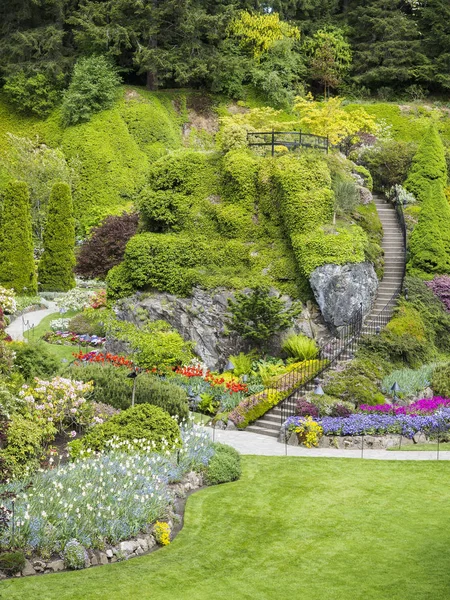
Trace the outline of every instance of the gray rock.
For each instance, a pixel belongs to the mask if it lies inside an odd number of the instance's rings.
[[[294,432],[293,431],[289,437],[288,442],[287,440],[288,445],[294,446],[298,446],[299,444],[298,435]]]
[[[42,561],[38,560],[34,560],[36,561],[33,561],[33,566],[36,572],[43,572],[46,567],[46,563]]]
[[[185,476],[185,480],[189,483],[190,483],[191,489],[196,489],[200,487],[201,485],[201,480],[197,473],[193,471],[191,471]]]
[[[368,188],[361,186],[358,187],[359,191],[361,204],[366,205],[373,201],[373,196],[371,192]]]
[[[362,304],[363,315],[367,315],[370,311],[377,292],[378,280],[372,263],[365,262],[345,265],[337,265],[329,264],[316,268],[310,276],[310,282],[314,295],[322,313],[324,320],[334,328],[338,328],[347,325],[357,313]]]
[[[7,575],[2,571],[0,571],[0,580],[7,578]]]
[[[144,551],[140,546],[136,548],[135,553],[138,556],[144,554]]]
[[[24,576],[28,576],[35,575],[36,573],[36,571],[30,561],[26,559],[25,562],[25,566],[23,570],[22,571],[22,575]]]
[[[226,314],[228,310],[228,299],[234,295],[226,289],[206,290],[195,288],[190,298],[182,298],[166,293],[155,293],[148,297],[137,294],[133,297],[120,300],[114,309],[118,319],[131,322],[140,327],[148,320],[164,320],[171,324],[187,340],[196,342],[195,351],[203,362],[211,369],[217,370],[223,368],[229,355],[249,350],[249,345],[235,334],[226,335]],[[288,333],[302,333],[315,338],[327,337],[328,333],[319,313],[312,303],[307,303],[295,321],[292,328]],[[124,343],[113,339],[107,339],[106,350],[115,353],[122,353],[128,351]],[[280,351],[283,335],[275,336],[268,345],[268,354],[275,354]],[[288,307],[293,301],[287,296],[282,296]],[[272,290],[273,294],[279,295],[276,290]]]
[[[107,558],[112,558],[114,554],[112,549],[108,549],[107,548],[106,553]]]
[[[137,542],[133,540],[129,540],[131,541],[126,541],[120,542],[119,546],[118,547],[118,551],[125,556],[127,556],[132,555],[139,546],[138,542]]]
[[[93,554],[90,559],[90,565],[93,566],[97,566],[99,563],[97,556],[94,554]]]
[[[54,572],[58,572],[64,570],[64,561],[62,560],[55,560],[53,561],[52,561],[47,564],[47,568]]]
[[[104,565],[108,564],[108,558],[107,554],[103,552],[99,552],[98,561],[100,565]],[[111,553],[111,558],[112,556],[112,551]]]
[[[152,534],[148,534],[145,539],[147,540],[149,550],[150,550],[156,545],[156,541]]]
[[[235,424],[230,420],[228,420],[227,423],[226,429],[229,430],[237,430],[237,428]]]
[[[138,537],[137,542],[142,550],[145,552],[147,552],[149,548],[148,545],[148,541],[144,538],[139,538]]]

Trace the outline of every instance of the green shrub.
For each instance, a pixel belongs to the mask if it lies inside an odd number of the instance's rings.
[[[362,162],[369,170],[373,178],[373,188],[378,191],[389,189],[396,184],[402,185],[405,180],[412,162],[413,157],[417,147],[416,143],[393,140],[389,140],[382,142],[377,142],[377,144],[364,150],[359,156],[354,156],[355,160]]]
[[[404,186],[408,191],[412,193],[419,202],[425,201],[428,197],[429,189],[429,185],[439,182],[442,188],[446,187],[447,183],[447,169],[445,155],[445,150],[440,136],[435,126],[431,125],[414,156],[410,170]]]
[[[16,293],[21,294],[34,295],[37,291],[37,286],[34,262],[29,191],[26,183],[19,181],[13,181],[7,185],[4,195],[0,221],[0,284],[5,287],[14,289]]]
[[[223,159],[223,179],[222,181],[224,197],[226,201],[234,203],[239,203],[241,207],[250,212],[254,212],[255,204],[257,197],[257,178],[258,162],[254,155],[248,150],[232,150],[225,155]]]
[[[293,334],[285,338],[282,344],[282,349],[291,357],[299,361],[315,359],[318,354],[319,350],[315,341],[315,340],[309,338],[305,335],[299,334]]]
[[[149,172],[149,184],[155,190],[170,190],[187,195],[191,195],[202,196],[202,192],[207,193],[211,184],[211,180],[213,173],[209,159],[207,154],[191,150],[180,150],[161,158],[152,165]]]
[[[431,279],[434,274],[450,273],[450,206],[445,195],[441,181],[438,180],[432,184],[428,183],[422,194],[422,205],[417,225],[410,236],[409,244],[410,256],[407,267],[409,274]]]
[[[80,58],[75,65],[69,87],[65,94],[61,109],[61,114],[64,125],[68,126],[89,121],[93,114],[112,107],[117,98],[120,79],[115,69],[109,61],[103,56],[91,56],[87,58]]]
[[[61,92],[58,86],[44,73],[26,74],[24,70],[19,71],[6,77],[3,89],[12,105],[19,111],[36,115],[39,117],[45,117],[50,112],[61,97]]]
[[[25,567],[25,556],[23,552],[19,551],[13,552],[4,552],[0,554],[0,571],[4,572],[6,575],[11,576],[15,575],[21,572]]]
[[[73,271],[75,264],[74,248],[75,244],[75,222],[73,216],[73,206],[71,192],[69,185],[60,181],[53,186],[48,205],[48,215],[43,237],[43,243],[44,251],[39,262],[38,274],[40,289],[47,291],[61,291],[65,292],[76,286]]]
[[[15,352],[14,366],[14,370],[19,372],[26,381],[30,382],[36,377],[44,378],[58,373],[60,368],[60,364],[56,356],[49,350],[47,345],[41,341],[24,343],[20,342],[13,343],[13,347]]]
[[[360,202],[360,193],[354,180],[341,177],[335,177],[333,181],[333,186],[332,186],[335,196],[335,212],[339,215],[346,215],[354,211]]]
[[[332,371],[327,374],[323,388],[327,395],[336,397],[357,406],[361,404],[381,404],[385,402],[384,396],[380,393],[378,388],[382,375],[382,371],[377,365],[366,360],[354,360],[349,366],[342,371]]]
[[[394,383],[397,382],[400,388],[399,396],[403,398],[413,398],[424,391],[426,388],[431,386],[432,377],[436,368],[436,364],[427,364],[415,370],[406,368],[404,369],[395,370],[384,378],[382,382],[382,389],[385,394],[391,394],[391,389]]]
[[[431,384],[433,391],[436,396],[441,396],[446,398],[450,398],[450,363],[446,363],[448,364],[438,366],[434,371],[431,380]]]
[[[2,449],[0,449],[0,458],[4,458],[9,466],[10,473],[10,477],[17,479],[24,477],[38,468],[40,460],[43,455],[43,431],[40,425],[18,414],[13,414],[8,427],[6,436],[6,440]]]
[[[359,173],[357,174],[361,175],[364,180],[364,186],[370,190],[371,192],[373,189],[373,179],[371,174],[369,170],[365,167],[361,165],[355,165],[353,168],[354,172]]]
[[[70,371],[71,375],[77,380],[94,382],[94,389],[89,399],[99,403],[106,403],[118,409],[127,409],[131,406],[132,381],[128,376],[130,372],[126,369],[107,364],[88,364],[80,366],[71,366]],[[189,410],[187,396],[184,390],[168,381],[164,381],[153,375],[143,373],[138,376],[136,383],[135,400],[136,404],[151,404],[160,407],[173,416],[177,415],[180,419],[187,418]]]
[[[241,462],[239,452],[230,446],[218,443],[214,443],[214,454],[209,463],[206,474],[206,480],[209,485],[214,485],[234,481],[239,479],[241,475]]]
[[[88,560],[88,556],[84,546],[79,543],[75,538],[66,543],[63,553],[64,566],[69,569],[77,570],[85,568],[87,565]]]
[[[335,264],[340,265],[348,263],[356,263],[365,261],[365,252],[368,242],[367,234],[358,226],[338,227],[333,231],[327,232],[321,227],[316,230],[302,235],[292,235],[292,245],[300,267],[301,271],[305,276],[309,276],[316,268],[325,264]]]
[[[148,404],[144,404],[127,409],[114,416],[106,422],[92,427],[74,448],[79,449],[90,449],[96,451],[103,451],[107,449],[110,442],[114,439],[119,442],[127,442],[139,448],[139,444],[133,440],[140,440],[153,447],[155,451],[170,450],[181,445],[181,437],[180,430],[175,420],[166,412],[159,407]]]
[[[101,337],[105,336],[105,325],[104,321],[106,318],[105,313],[103,310],[88,308],[72,317],[69,322],[68,329],[71,332],[82,335],[84,334],[100,336]]]
[[[149,186],[145,186],[136,200],[145,229],[149,231],[158,233],[180,228],[188,217],[191,206],[191,200],[185,194],[168,190],[154,190]]]
[[[352,215],[357,224],[364,230],[368,237],[368,242],[365,248],[365,259],[373,264],[379,280],[383,277],[384,267],[384,255],[382,246],[383,228],[375,204],[372,202],[366,205],[359,205]]]

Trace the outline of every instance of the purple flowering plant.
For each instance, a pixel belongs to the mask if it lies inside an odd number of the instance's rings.
[[[360,411],[369,414],[414,415],[429,415],[434,413],[441,408],[450,407],[450,399],[439,397],[434,397],[430,399],[421,399],[406,406],[398,406],[390,404],[370,405],[360,405]]]

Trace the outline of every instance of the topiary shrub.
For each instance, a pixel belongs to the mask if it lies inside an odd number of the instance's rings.
[[[161,158],[151,166],[149,174],[149,185],[155,190],[170,190],[187,195],[202,195],[202,191],[207,192],[214,174],[208,159],[208,155],[204,153],[191,150],[179,150]]]
[[[44,250],[39,262],[38,273],[40,289],[47,291],[61,291],[65,292],[75,287],[75,280],[73,272],[75,261],[74,249],[75,243],[75,221],[73,215],[73,207],[71,191],[68,184],[60,182],[53,185],[48,205],[48,215],[43,237],[43,244]]]
[[[29,191],[26,183],[19,181],[13,181],[7,185],[4,193],[0,223],[0,284],[7,288],[14,289],[17,294],[35,295],[37,291],[37,283],[34,262]]]
[[[87,364],[80,366],[71,366],[70,371],[71,375],[77,380],[94,382],[94,388],[89,399],[95,402],[108,404],[118,409],[127,409],[131,406],[132,380],[128,377],[129,373],[128,369],[106,364]],[[157,377],[143,372],[138,376],[136,383],[135,400],[136,404],[149,404],[158,406],[173,416],[177,416],[181,419],[187,418],[189,413],[187,394],[183,389],[167,381],[163,381]]]
[[[156,452],[181,446],[181,435],[179,427],[174,419],[166,412],[159,407],[148,404],[143,404],[128,409],[114,416],[106,422],[95,426],[91,429],[87,433],[81,440],[77,440],[76,450],[83,449],[90,449],[96,451],[103,451],[108,449],[110,443],[114,441],[121,442],[127,442],[138,449],[141,443],[152,446]]]
[[[258,161],[252,153],[248,150],[232,150],[223,157],[222,180],[224,199],[229,202],[238,203],[241,207],[250,212],[254,212],[257,195],[257,179]]]
[[[0,571],[4,572],[6,575],[11,576],[15,575],[21,572],[25,567],[25,556],[23,552],[19,551],[13,552],[5,552],[0,554]]]
[[[15,353],[14,366],[14,370],[20,373],[26,381],[30,382],[36,377],[43,377],[52,376],[60,370],[60,364],[56,356],[49,350],[47,345],[43,341],[25,343],[21,342],[17,342],[12,345]]]
[[[145,186],[137,198],[137,203],[145,229],[149,231],[159,233],[179,229],[188,217],[192,202],[189,197],[182,193],[171,190],[154,190],[149,186]]]
[[[423,202],[428,196],[430,184],[434,184],[438,182],[443,189],[447,184],[447,169],[444,146],[435,125],[432,125],[424,137],[414,157],[406,180],[404,186],[408,191],[412,193],[419,202]]]
[[[78,570],[82,569],[86,567],[88,563],[88,555],[84,546],[75,539],[73,539],[65,544],[63,554],[63,558],[64,564],[66,568],[74,570]]]
[[[138,213],[123,213],[122,215],[116,216],[109,216],[97,227],[93,229],[89,237],[81,245],[77,253],[75,272],[80,276],[88,279],[93,278],[105,278],[109,270],[118,265],[122,261],[125,251],[126,244],[132,236],[136,234],[138,226],[139,218]]]
[[[450,398],[450,363],[436,367],[433,373],[432,377],[431,384],[433,391],[436,396],[441,396],[445,398]]]
[[[319,349],[315,341],[302,334],[293,334],[285,338],[282,343],[282,348],[284,352],[297,361],[313,360],[318,355]]]
[[[65,94],[61,109],[61,115],[64,125],[68,126],[89,121],[93,114],[112,107],[117,97],[119,84],[121,80],[112,64],[104,56],[93,56],[79,59],[75,65],[69,87]]]
[[[206,480],[209,485],[214,485],[234,481],[239,479],[241,475],[241,458],[239,452],[230,446],[219,443],[214,443],[214,454],[209,463],[206,473]]]

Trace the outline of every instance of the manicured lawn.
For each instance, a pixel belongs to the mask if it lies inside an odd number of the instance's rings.
[[[50,331],[50,322],[61,317],[59,312],[47,316],[33,329],[25,333],[24,337],[30,341],[38,341],[46,333]],[[68,362],[74,361],[73,353],[78,351],[78,346],[70,346],[55,344],[51,344],[44,342],[49,351],[62,361],[64,358]],[[69,311],[62,316],[65,318],[70,318],[78,313],[78,311]]]
[[[432,451],[437,452],[438,448],[438,443],[427,443],[425,444],[420,444],[408,445],[399,447],[399,446],[388,448],[388,450],[393,451]],[[450,451],[450,443],[439,443],[439,451]]]
[[[187,506],[185,527],[171,545],[148,556],[90,570],[0,582],[0,599],[11,600],[248,600],[294,599],[301,600],[445,600],[450,597],[449,547],[450,479],[448,464],[436,462],[364,461],[345,459],[316,459],[289,457],[243,457],[244,474],[239,482],[209,488],[190,496]]]

